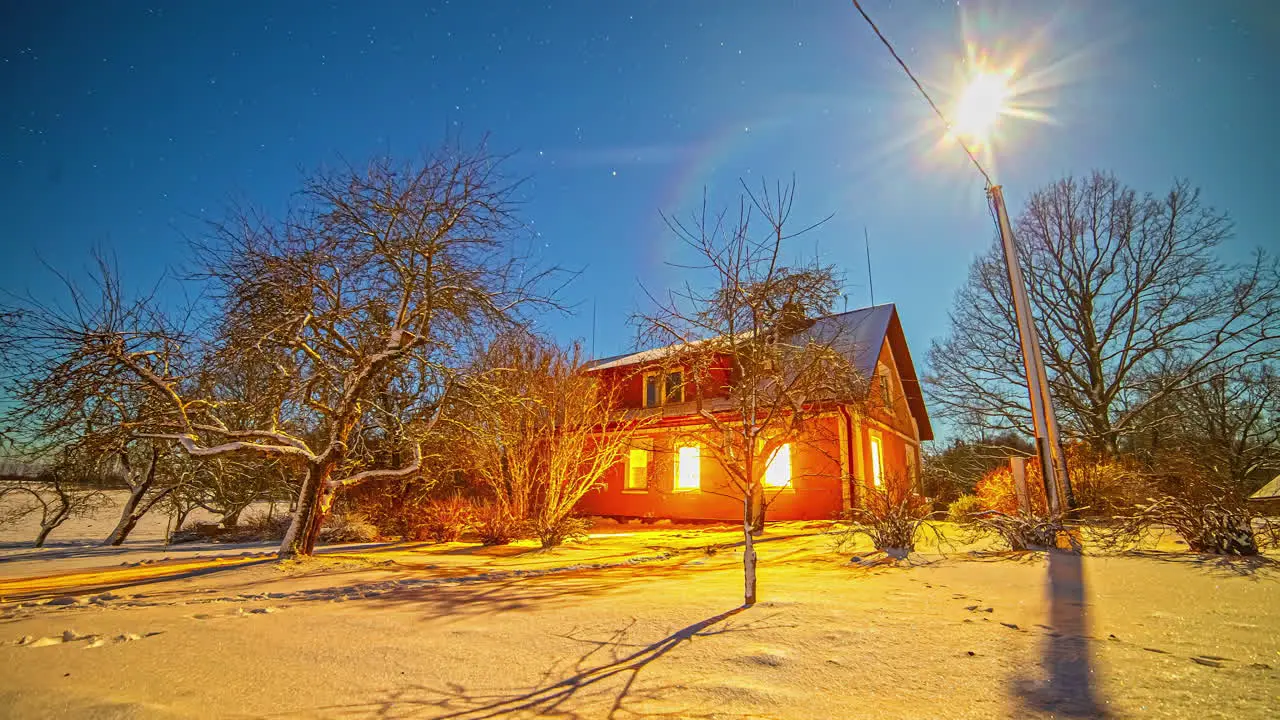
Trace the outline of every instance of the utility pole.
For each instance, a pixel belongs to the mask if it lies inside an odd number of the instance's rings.
[[[1008,216],[1001,186],[992,184],[988,190],[997,218],[1007,272],[1010,284],[1026,376],[1037,451],[1051,514],[1057,515],[1074,504],[1061,444],[1059,431],[1037,334],[1031,312],[1024,279],[1018,262],[1013,232]]]

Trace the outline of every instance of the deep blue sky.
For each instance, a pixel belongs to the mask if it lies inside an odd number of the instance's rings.
[[[342,158],[358,160],[378,152],[417,153],[455,130],[472,140],[489,131],[493,148],[515,152],[511,174],[531,176],[523,215],[539,234],[545,260],[588,270],[566,293],[583,312],[553,325],[562,338],[590,336],[592,298],[598,307],[598,355],[624,351],[633,345],[626,318],[644,300],[639,285],[662,290],[681,275],[663,263],[680,255],[657,215],[696,204],[705,185],[715,201],[732,201],[736,178],[797,177],[800,220],[837,213],[805,246],[848,270],[850,308],[868,303],[862,233],[870,231],[877,302],[897,302],[918,364],[923,362],[929,339],[946,331],[946,310],[971,258],[988,246],[992,232],[979,181],[955,147],[940,147],[930,112],[847,2],[444,2],[440,3],[20,2],[0,1],[0,287],[41,292],[50,282],[38,259],[75,271],[95,244],[115,251],[128,282],[144,286],[184,258],[184,235],[200,232],[200,216],[217,216],[232,198],[279,209],[298,186],[302,171]],[[1045,109],[1052,123],[1006,123],[995,166],[1015,212],[1028,191],[1066,174],[1106,168],[1140,189],[1162,191],[1176,175],[1190,178],[1237,221],[1235,257],[1258,245],[1275,246],[1280,217],[1280,2],[1146,0],[1142,2],[867,2],[866,7],[907,59],[944,97],[967,37],[1003,62],[1026,58],[1021,77],[1037,78],[1029,101]]]

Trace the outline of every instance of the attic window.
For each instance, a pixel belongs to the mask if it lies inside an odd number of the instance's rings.
[[[656,407],[660,405],[672,403],[679,403],[684,401],[684,381],[682,369],[664,373],[659,371],[648,373],[644,376],[644,407]]]
[[[683,402],[684,398],[683,371],[676,371],[666,374],[665,393],[665,403],[676,403]]]

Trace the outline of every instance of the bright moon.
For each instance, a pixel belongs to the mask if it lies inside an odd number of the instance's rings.
[[[1013,92],[1009,84],[1010,74],[1006,72],[995,72],[984,70],[975,74],[960,96],[953,110],[951,131],[956,136],[968,142],[982,144],[988,139],[992,132],[996,121],[1006,110],[1006,104],[1012,98]]]

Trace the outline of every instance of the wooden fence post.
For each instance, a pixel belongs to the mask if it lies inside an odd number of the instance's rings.
[[[1026,476],[1026,457],[1011,456],[1009,460],[1018,504],[1019,512],[1024,515],[1030,515],[1031,511]]]

